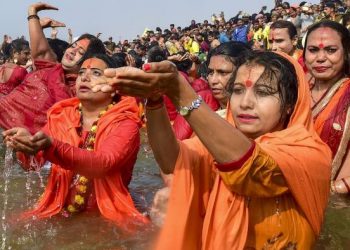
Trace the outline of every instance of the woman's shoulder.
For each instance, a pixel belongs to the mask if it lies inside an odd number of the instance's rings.
[[[48,111],[48,116],[55,115],[64,115],[72,110],[76,110],[80,102],[78,98],[74,97],[75,98],[71,98],[60,101],[54,104]]]

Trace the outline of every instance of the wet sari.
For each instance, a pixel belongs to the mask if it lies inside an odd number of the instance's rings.
[[[67,75],[65,74],[61,64],[48,61],[37,60],[34,63],[36,70],[28,74],[20,85],[15,88],[8,95],[4,96],[0,100],[0,126],[4,129],[9,129],[13,127],[26,127],[31,133],[35,133],[43,127],[47,121],[46,116],[47,110],[57,102],[74,96],[75,92],[74,90],[76,75]]]
[[[320,232],[329,193],[329,186],[331,153],[328,147],[318,136],[313,126],[310,108],[310,98],[309,91],[301,66],[294,60],[284,55],[295,67],[298,77],[298,99],[296,105],[286,129],[266,134],[256,139],[247,153],[238,161],[233,163],[217,165],[213,157],[204,146],[197,137],[180,142],[180,150],[175,167],[173,180],[166,219],[157,244],[157,249],[282,249],[286,248],[311,249]],[[230,108],[228,108],[227,120],[234,126]]]

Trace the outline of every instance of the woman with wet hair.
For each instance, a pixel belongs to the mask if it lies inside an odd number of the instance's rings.
[[[331,21],[322,21],[310,27],[306,39],[304,53],[305,63],[314,80],[310,86],[312,114],[315,124],[315,128],[324,142],[326,142],[331,149],[333,158],[332,167],[332,174],[331,178],[332,182],[331,189],[333,193],[350,194],[350,156],[349,152],[350,132],[349,122],[350,118],[350,35],[348,30],[339,23]]]
[[[102,72],[107,68],[116,66],[112,59],[104,54],[95,54],[85,59],[79,71],[76,83],[77,97],[58,102],[47,112],[48,122],[42,130],[32,135],[27,129],[18,127],[3,132],[7,145],[15,149],[20,160],[23,168],[27,170],[40,170],[30,164],[30,155],[35,155],[38,162],[50,161],[52,165],[45,191],[34,208],[23,215],[20,219],[45,218],[55,216],[74,217],[87,212],[98,212],[104,217],[116,223],[120,228],[129,231],[148,223],[148,219],[141,214],[135,207],[128,189],[140,144],[138,109],[135,98],[116,95],[112,96],[108,93],[92,92],[92,84],[106,80]]]
[[[301,66],[289,56],[270,52],[252,52],[238,68],[230,84],[231,94],[226,119],[222,119],[208,107],[178,72],[174,66],[168,62],[145,64],[143,70],[121,69],[104,71],[110,85],[97,85],[94,90],[115,91],[121,94],[146,97],[147,134],[157,162],[164,173],[173,173],[174,177],[165,222],[158,240],[156,249],[271,249],[284,249],[289,248],[312,249],[320,232],[326,206],[328,202],[331,153],[328,147],[319,137],[313,127],[310,105],[309,89]],[[167,95],[194,130],[196,137],[181,142],[176,139],[162,101],[162,93]]]
[[[57,61],[57,56],[54,51],[50,46],[43,32],[43,28],[58,25],[50,18],[43,19],[46,22],[40,22],[39,11],[46,10],[57,10],[57,8],[42,2],[30,5],[28,9],[29,37],[30,37],[31,57],[35,70],[27,75],[23,82],[8,95],[0,99],[0,127],[4,129],[8,129],[16,126],[25,127],[32,132],[36,132],[44,126],[46,122],[46,112],[52,105],[61,100],[75,96],[75,81],[81,65],[86,55],[90,53],[105,53],[105,49],[103,43],[99,39],[92,35],[88,34],[83,35],[66,49],[61,61]]]
[[[29,42],[23,39],[15,39],[9,44],[5,47],[4,51],[7,58],[7,62],[0,67],[0,96],[8,95],[17,85],[21,84],[28,72],[25,67],[27,62],[30,57],[30,53]]]

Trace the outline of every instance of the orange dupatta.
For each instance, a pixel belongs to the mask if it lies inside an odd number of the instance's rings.
[[[96,197],[99,210],[103,216],[113,221],[121,227],[130,231],[130,226],[136,222],[143,223],[147,223],[148,219],[138,212],[127,189],[124,185],[120,172],[116,171],[102,178],[97,178],[93,179]],[[30,217],[34,216],[38,218],[50,217],[59,213],[64,207],[74,172],[69,170],[64,169],[58,165],[53,164],[46,189],[38,204],[33,210],[25,213],[24,217]],[[75,128],[78,127],[80,122],[80,114],[78,110],[78,106],[80,102],[77,98],[71,98],[60,102],[54,105],[48,112],[48,128],[50,135],[56,139],[70,144],[71,145],[78,147],[80,140]],[[135,99],[130,97],[122,97],[122,99],[102,116],[99,120],[97,126],[96,140],[94,150],[98,149],[99,147],[108,136],[110,131],[115,128],[114,124],[126,119],[130,119],[139,124],[138,109]]]
[[[286,129],[284,130],[264,135],[256,140],[260,147],[273,158],[281,169],[295,200],[304,213],[314,232],[318,236],[320,232],[325,210],[327,205],[330,189],[331,152],[329,148],[320,138],[314,128],[310,106],[310,96],[309,87],[302,68],[297,62],[285,54],[278,53],[287,59],[294,65],[298,78],[298,99],[291,117]]]
[[[157,244],[157,249],[179,249],[244,249],[248,228],[248,210],[244,197],[230,191],[216,172],[214,160],[197,137],[180,142],[180,151],[175,168],[172,190],[169,200],[167,216]],[[289,56],[280,54],[286,58],[294,65],[298,78],[298,99],[286,130],[266,134],[256,139],[256,143],[277,162],[286,179],[293,196],[304,213],[316,235],[319,234],[328,199],[329,189],[330,165],[331,154],[329,149],[319,138],[313,127],[310,108],[310,99],[308,86],[301,66]],[[228,112],[227,120],[233,124],[232,113]],[[194,159],[193,154],[200,155]]]

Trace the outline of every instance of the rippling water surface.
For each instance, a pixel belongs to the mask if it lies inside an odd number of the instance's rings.
[[[0,150],[0,240],[0,249],[65,249],[69,250],[86,249],[92,249],[139,250],[148,249],[158,230],[156,227],[150,227],[135,235],[130,236],[121,234],[114,225],[96,215],[81,214],[67,219],[60,216],[53,218],[23,225],[13,223],[20,212],[33,205],[43,191],[49,170],[43,170],[40,175],[36,173],[25,173],[16,163],[10,166],[7,179],[5,178],[6,168],[3,166],[12,162],[5,162],[5,150],[2,146]],[[155,193],[163,185],[159,176],[159,172],[151,151],[146,141],[146,137],[143,132],[143,141],[134,171],[132,182],[129,187],[137,207],[143,212],[147,213]],[[316,249],[324,249],[345,250],[350,249],[350,196],[346,197],[332,197],[328,209],[324,228]]]

